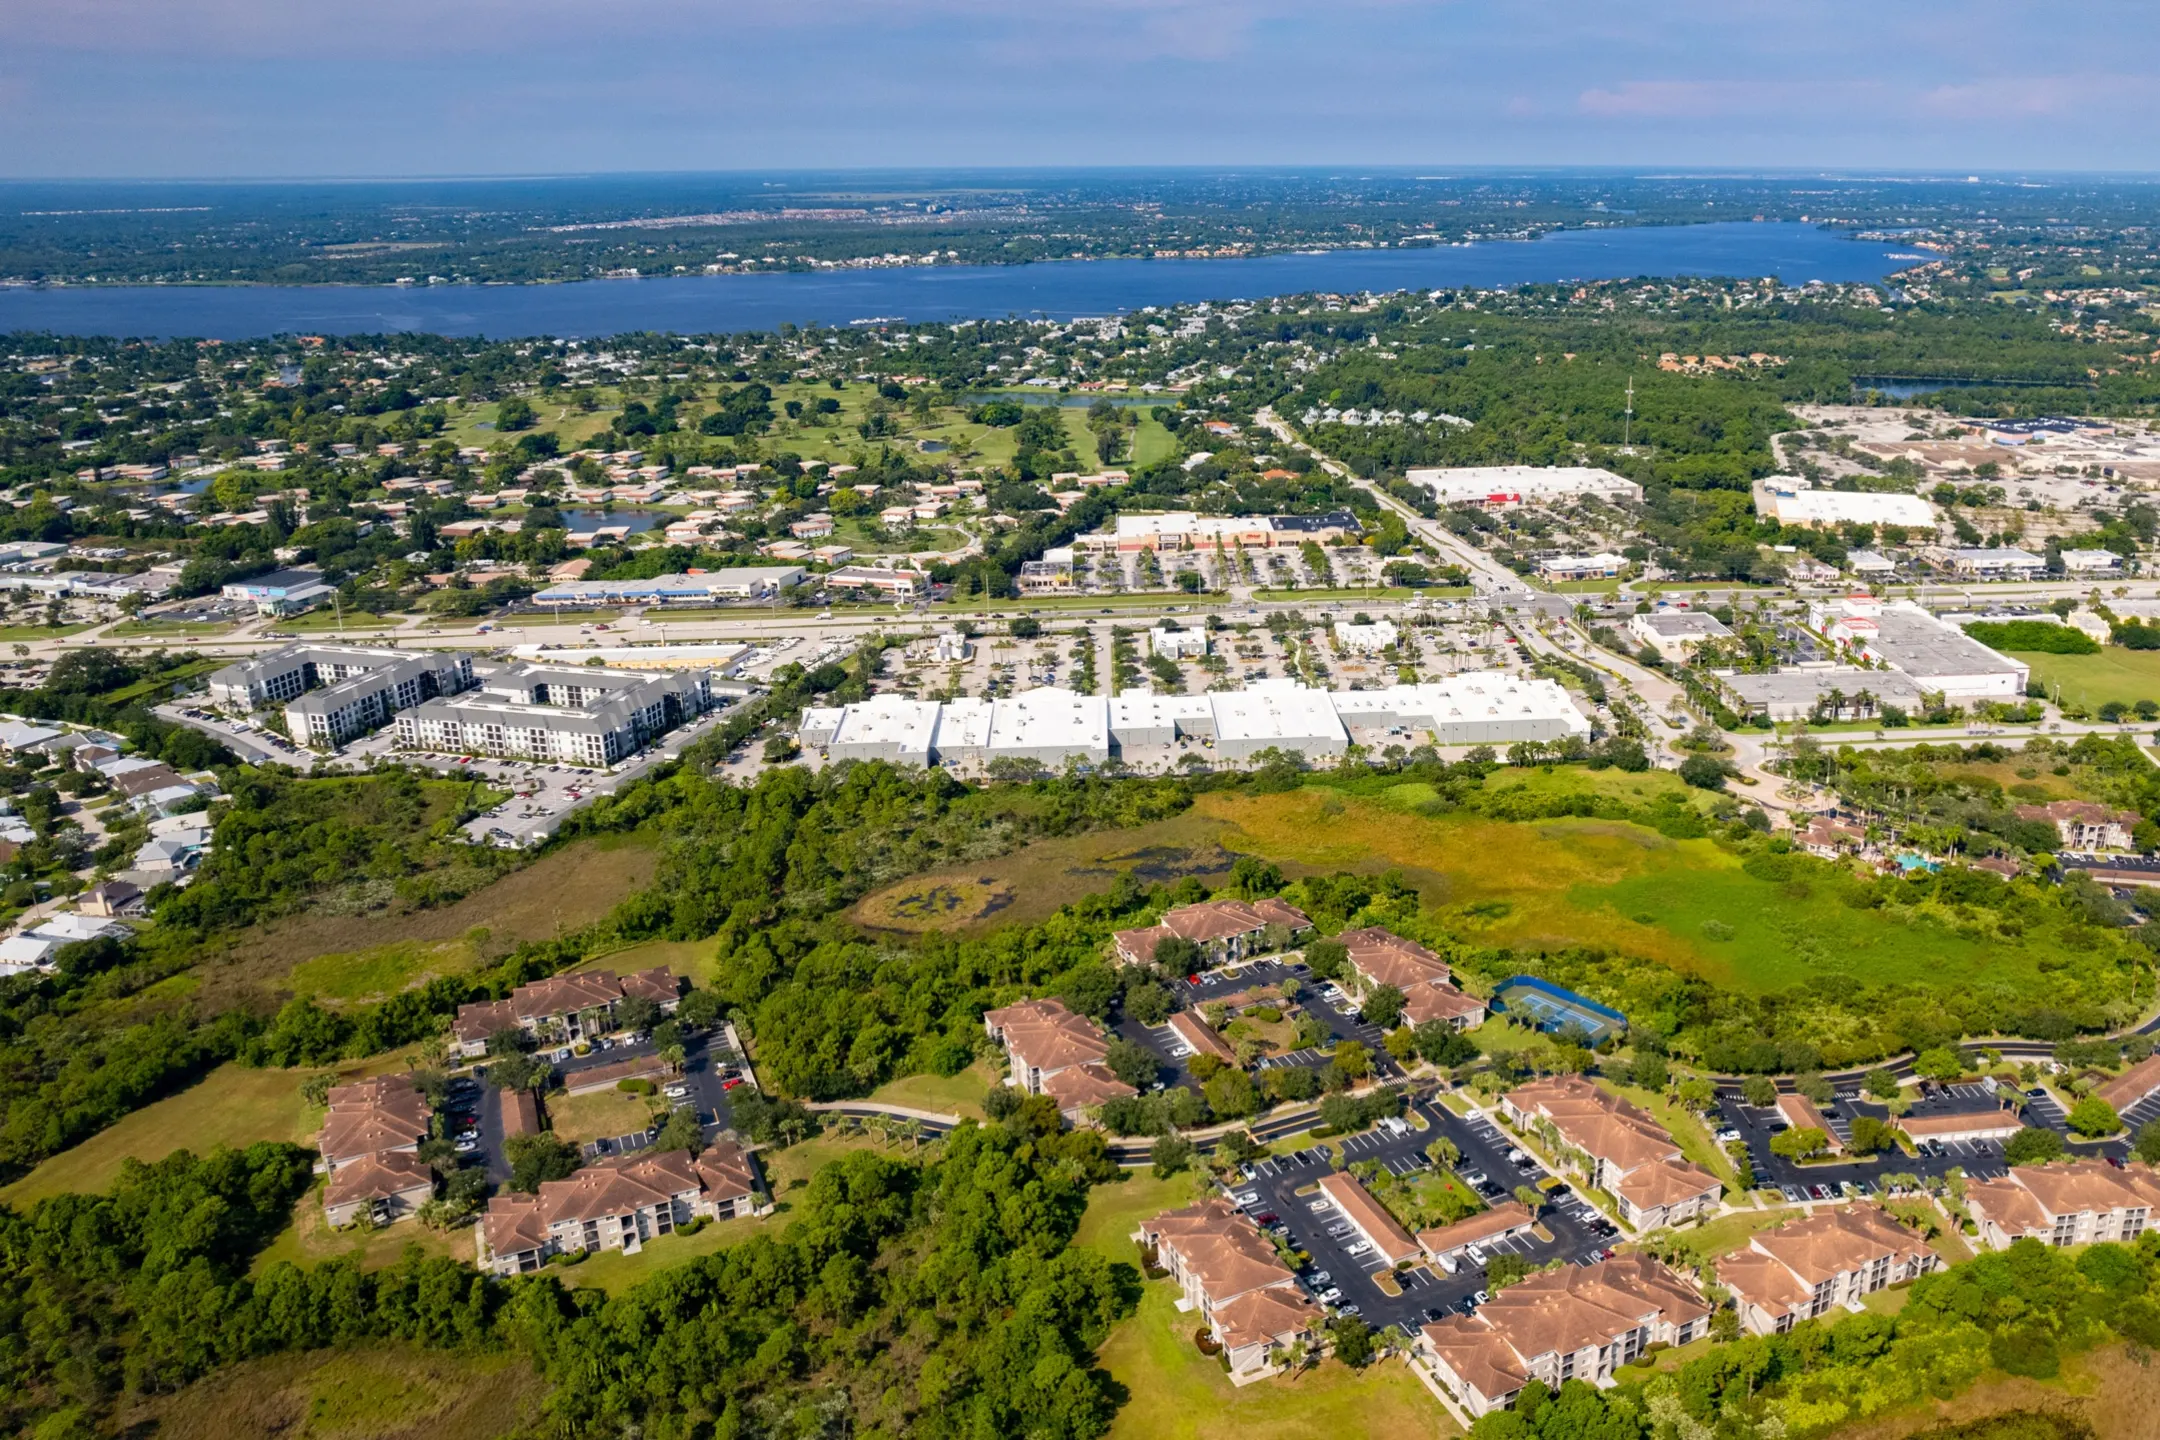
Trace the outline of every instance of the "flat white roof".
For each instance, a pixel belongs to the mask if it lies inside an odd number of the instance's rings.
[[[1060,687],[1041,687],[993,703],[989,727],[989,743],[992,749],[1087,748],[1107,750],[1109,742],[1108,703],[1103,697],[1082,695]]]
[[[1507,466],[1427,468],[1411,468],[1404,473],[1409,483],[1431,489],[1439,499],[1484,499],[1495,494],[1514,494],[1526,496],[1576,495],[1617,495],[1641,499],[1641,486],[1610,471],[1595,467],[1540,467],[1513,465]]]
[[[1254,741],[1324,739],[1348,741],[1329,692],[1304,688],[1284,679],[1256,683],[1243,691],[1219,692],[1212,696],[1220,741]]]
[[[937,702],[911,700],[895,694],[881,693],[862,703],[845,707],[831,744],[894,744],[909,750],[927,750],[933,738],[940,708]]]
[[[980,698],[961,697],[944,703],[937,724],[934,741],[940,749],[984,748],[989,744],[994,702]]]
[[[1109,706],[1112,727],[1120,730],[1167,724],[1183,720],[1194,721],[1213,718],[1213,697],[1208,695],[1160,695],[1147,692],[1126,692],[1110,699]]]
[[[1757,493],[1757,510],[1789,523],[1840,523],[1897,524],[1912,527],[1932,528],[1937,521],[1933,505],[1917,495],[1879,492],[1850,492],[1814,489],[1784,490],[1771,489]]]

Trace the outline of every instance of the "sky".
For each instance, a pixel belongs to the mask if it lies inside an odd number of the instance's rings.
[[[969,165],[1451,165],[2160,171],[2160,55],[2152,0],[1106,0],[65,0],[0,0],[0,177],[390,176]]]

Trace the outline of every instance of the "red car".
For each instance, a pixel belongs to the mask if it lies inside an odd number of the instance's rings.
[[[723,1082],[723,1091],[731,1090],[743,1084],[744,1080],[740,1077],[736,1077],[727,1080]]]

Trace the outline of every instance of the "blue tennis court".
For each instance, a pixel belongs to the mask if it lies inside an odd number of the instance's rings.
[[[1557,1033],[1572,1024],[1586,1032],[1593,1047],[1625,1032],[1629,1022],[1624,1014],[1533,976],[1515,976],[1501,983],[1495,992],[1492,1008],[1547,1033]]]

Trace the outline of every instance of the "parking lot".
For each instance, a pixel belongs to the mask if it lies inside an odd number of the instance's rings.
[[[1311,1189],[1337,1166],[1329,1147],[1318,1146],[1254,1163],[1229,1193],[1232,1203],[1312,1257],[1299,1279],[1307,1292],[1331,1308],[1357,1315],[1378,1330],[1393,1328],[1405,1339],[1425,1323],[1474,1309],[1487,1289],[1485,1265],[1465,1258],[1451,1275],[1438,1265],[1420,1264],[1394,1275],[1403,1293],[1390,1296],[1375,1279],[1392,1268],[1387,1260],[1361,1247],[1360,1237],[1333,1205]],[[1527,1155],[1522,1165],[1510,1161],[1511,1143],[1488,1119],[1465,1120],[1439,1106],[1422,1102],[1412,1105],[1402,1122],[1388,1123],[1340,1141],[1345,1164],[1374,1161],[1400,1176],[1432,1168],[1425,1149],[1443,1135],[1462,1151],[1455,1177],[1490,1202],[1507,1199],[1516,1187],[1545,1179],[1546,1171]],[[1534,1268],[1559,1258],[1573,1264],[1589,1264],[1617,1240],[1617,1231],[1564,1186],[1539,1217],[1553,1239],[1526,1236],[1479,1248],[1488,1261],[1493,1254],[1519,1254]]]
[[[1372,1075],[1383,1082],[1402,1079],[1405,1073],[1385,1052],[1381,1027],[1362,1021],[1350,1000],[1328,982],[1316,981],[1296,955],[1267,957],[1171,980],[1171,990],[1178,1008],[1201,1012],[1207,1004],[1251,989],[1295,981],[1299,992],[1294,1004],[1320,1021],[1330,1032],[1326,1044],[1262,1057],[1254,1068],[1324,1068],[1333,1060],[1333,1045],[1348,1038],[1362,1042],[1372,1053]],[[1194,1084],[1186,1067],[1191,1052],[1172,1030],[1166,1026],[1146,1026],[1127,1017],[1114,1027],[1121,1036],[1154,1052],[1171,1075],[1165,1083],[1170,1086]]]
[[[1736,1136],[1747,1143],[1760,1184],[1779,1190],[1788,1200],[1805,1201],[1884,1192],[1883,1174],[1902,1174],[1941,1178],[1954,1168],[1973,1178],[1994,1178],[2007,1172],[2001,1140],[1931,1140],[1920,1143],[1916,1156],[1889,1150],[1874,1158],[1838,1163],[1798,1164],[1769,1150],[1769,1140],[1787,1126],[1776,1109],[1748,1106],[1735,1089],[1719,1093],[1720,1139]],[[1969,1115],[1994,1117],[2003,1107],[1997,1092],[1976,1084],[1934,1088],[1911,1107],[1910,1117]],[[1889,1120],[1887,1108],[1854,1090],[1840,1090],[1821,1111],[1840,1144],[1849,1140],[1852,1121],[1860,1115]],[[2025,1093],[2024,1124],[2066,1132],[2066,1117],[2060,1102],[2037,1085]],[[2133,1109],[2129,1122],[2133,1134],[2140,1118],[2160,1118],[2160,1095]],[[2126,1145],[2115,1142],[2102,1146],[2076,1145],[2078,1154],[2124,1156]]]

